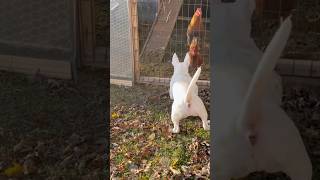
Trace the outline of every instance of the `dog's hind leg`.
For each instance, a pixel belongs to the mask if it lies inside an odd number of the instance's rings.
[[[172,133],[179,133],[180,131],[179,125],[179,121],[182,119],[181,116],[180,116],[177,114],[172,113],[171,115],[171,119],[173,123],[174,126],[172,130]]]
[[[172,105],[171,119],[173,123],[174,126],[172,130],[172,133],[178,133],[180,132],[179,123],[179,122],[183,117],[177,110],[175,104]]]
[[[171,86],[170,85],[169,91],[169,95],[171,100],[173,100],[173,94]]]
[[[210,130],[210,127],[208,121],[208,115],[206,110],[204,109],[206,108],[203,108],[204,110],[200,117],[201,118],[204,130]]]
[[[196,107],[197,105],[197,111],[198,111],[197,113],[200,118],[201,118],[202,122],[202,123],[204,130],[209,130],[210,128],[208,121],[208,116],[205,106],[203,102],[200,98],[201,97],[196,97],[195,102]]]

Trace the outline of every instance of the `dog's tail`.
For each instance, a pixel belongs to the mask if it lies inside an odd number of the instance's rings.
[[[187,90],[185,99],[185,103],[189,106],[190,106],[191,99],[192,97],[192,93],[191,95],[192,90],[196,85],[196,83],[199,78],[201,71],[201,67],[198,67],[198,68],[190,82],[188,87]]]
[[[241,113],[239,118],[241,118],[239,121],[242,127],[244,126],[249,127],[255,126],[259,122],[255,122],[260,118],[258,118],[260,111],[260,104],[264,102],[262,102],[263,93],[268,90],[267,83],[268,80],[270,80],[273,72],[273,70],[284,49],[292,28],[291,16],[289,16],[282,24],[272,39],[264,53],[260,62],[254,74],[249,86],[247,93],[245,97],[244,102]]]

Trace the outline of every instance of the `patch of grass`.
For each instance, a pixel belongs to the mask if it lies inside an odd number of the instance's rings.
[[[139,180],[149,180],[150,178],[150,176],[146,174],[142,174],[141,176],[140,174]]]
[[[168,119],[168,113],[161,111],[156,111],[152,114],[153,116],[152,117],[154,121],[163,122],[163,121],[167,121]]]
[[[207,130],[206,132],[203,128],[199,128],[195,130],[195,135],[200,138],[203,139],[207,139],[207,141],[210,137],[210,134]]]
[[[120,153],[116,154],[116,155],[114,159],[117,165],[123,162],[123,161],[125,157],[123,153]]]
[[[123,113],[119,119],[115,121],[111,121],[111,126],[121,127],[121,130],[115,131],[111,134],[111,139],[119,145],[116,151],[111,151],[116,154],[112,157],[117,158],[116,153],[124,155],[122,162],[126,162],[129,160],[140,168],[146,168],[138,174],[134,174],[130,171],[126,172],[127,170],[122,167],[117,177],[121,178],[134,177],[138,179],[151,179],[155,177],[173,177],[171,168],[182,171],[181,166],[202,167],[207,165],[192,164],[192,158],[197,151],[189,150],[189,146],[194,143],[194,137],[201,136],[203,140],[209,136],[200,131],[196,135],[196,130],[201,128],[201,121],[197,118],[189,118],[181,121],[181,133],[177,134],[170,133],[170,128],[172,128],[172,123],[170,119],[170,107],[171,101],[167,98],[161,99],[154,102],[149,102],[147,97],[152,97],[166,91],[167,87],[143,85],[138,85],[131,88],[115,87],[111,85],[111,98],[115,94],[112,101],[112,107],[116,108],[110,112],[117,111],[120,105]],[[125,101],[119,101],[118,97],[124,97]],[[126,168],[131,165],[125,164]],[[210,158],[208,156],[203,158]]]
[[[185,146],[181,144],[180,144],[173,150],[171,160],[172,158],[171,165],[175,168],[179,168],[183,165],[186,165],[189,159],[189,155],[187,153]]]

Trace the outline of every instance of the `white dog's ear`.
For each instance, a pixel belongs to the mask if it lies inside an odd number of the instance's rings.
[[[172,65],[175,66],[179,63],[179,60],[177,55],[176,54],[175,52],[172,58]]]
[[[190,62],[190,57],[189,53],[186,53],[184,60],[184,62],[189,68]]]

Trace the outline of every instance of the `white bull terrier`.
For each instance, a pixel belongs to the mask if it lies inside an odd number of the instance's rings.
[[[198,95],[198,88],[196,84],[201,72],[201,67],[198,68],[192,79],[188,72],[190,61],[189,53],[186,53],[185,57],[184,62],[180,62],[176,54],[173,55],[172,60],[172,64],[174,68],[174,72],[170,82],[170,88],[169,90],[170,98],[174,100],[172,106],[171,119],[173,123],[174,127],[172,130],[173,133],[179,133],[180,130],[179,125],[180,120],[189,116],[199,116],[202,121],[203,127],[205,130],[209,130],[208,119],[207,121],[208,115],[206,109],[202,100]]]
[[[288,17],[282,24],[274,36],[263,55],[257,66],[256,70],[253,75],[243,67],[227,65],[221,65],[213,69],[215,78],[213,79],[214,85],[213,99],[215,103],[213,115],[214,119],[213,146],[214,153],[212,166],[213,172],[213,176],[215,180],[229,180],[233,178],[240,178],[256,171],[264,171],[272,173],[281,171],[285,173],[293,180],[312,180],[312,166],[301,137],[298,130],[293,122],[281,108],[278,101],[274,98],[270,92],[270,82],[273,78],[273,70],[285,46],[291,31],[292,26],[291,17]]]

